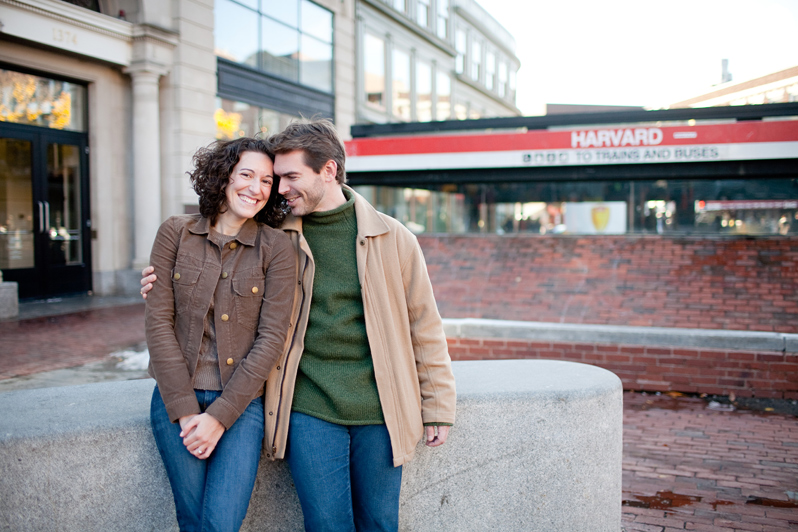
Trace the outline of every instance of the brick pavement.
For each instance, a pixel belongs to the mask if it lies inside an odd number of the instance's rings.
[[[0,380],[42,372],[78,366],[105,359],[112,352],[138,345],[145,341],[144,324],[144,303],[117,307],[87,310],[75,313],[22,320],[0,322]]]
[[[753,531],[769,532],[798,530],[798,416],[746,411],[723,412],[707,409],[707,402],[700,398],[659,396],[627,392],[624,396],[623,522],[626,532],[673,532],[679,530],[714,532]]]

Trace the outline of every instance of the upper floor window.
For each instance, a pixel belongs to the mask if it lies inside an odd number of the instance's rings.
[[[436,79],[436,93],[437,97],[436,104],[436,120],[450,120],[452,111],[451,94],[451,78],[446,73],[438,71]]]
[[[498,76],[498,93],[500,97],[505,97],[507,90],[506,83],[507,85],[507,64],[503,61],[499,63]]]
[[[430,13],[430,0],[417,0],[416,9],[416,20],[419,25],[425,28],[429,27]]]
[[[480,42],[476,40],[472,40],[471,49],[471,77],[476,81],[480,80],[481,75],[482,61],[482,48]]]
[[[99,0],[64,0],[65,2],[81,7],[100,13],[101,11],[99,4]]]
[[[308,0],[281,0],[277,2],[262,2],[259,10],[257,0],[215,0],[215,47],[216,55],[269,73],[282,78],[326,92],[333,92],[332,66],[333,50],[333,13]]]
[[[465,62],[467,50],[467,36],[465,30],[458,28],[455,33],[455,48],[457,53],[455,66],[457,74],[463,74],[465,71]]]
[[[445,40],[448,38],[449,12],[449,0],[437,0],[436,32],[438,37]]]
[[[364,39],[364,78],[366,98],[366,102],[371,105],[381,108],[385,108],[385,90],[386,86],[385,73],[385,41],[381,38],[366,32]]]
[[[403,121],[409,121],[411,118],[411,96],[410,55],[404,51],[394,48],[392,56],[392,69],[393,75],[391,84],[392,88],[392,112],[394,117]]]
[[[494,90],[494,85],[496,64],[495,55],[493,52],[486,52],[486,62],[485,85],[488,90]]]
[[[407,9],[406,0],[390,0],[388,1],[392,4],[393,8],[402,13],[405,13]]]
[[[431,65],[422,61],[417,61],[416,66],[416,101],[417,121],[422,122],[427,122],[432,120],[432,74]]]

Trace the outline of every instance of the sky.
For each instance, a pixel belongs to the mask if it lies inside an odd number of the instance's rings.
[[[657,108],[710,91],[713,85],[720,83],[723,59],[728,59],[733,81],[741,81],[798,65],[798,0],[477,0],[481,5],[516,38],[516,53],[521,63],[517,84],[517,105],[524,115],[543,115],[545,103],[643,106]]]

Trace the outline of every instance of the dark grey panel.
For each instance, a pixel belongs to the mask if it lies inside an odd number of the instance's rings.
[[[293,115],[303,115],[308,117],[318,114],[328,118],[334,119],[334,96],[275,77],[217,57],[217,90],[220,97],[243,102]]]

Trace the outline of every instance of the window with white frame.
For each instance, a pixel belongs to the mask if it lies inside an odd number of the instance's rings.
[[[416,20],[419,25],[425,28],[429,27],[430,15],[430,0],[417,0],[416,7]]]
[[[455,33],[455,48],[457,53],[456,58],[455,66],[457,74],[465,74],[465,63],[467,51],[467,35],[465,30],[461,28],[458,28]]]
[[[496,63],[496,58],[494,52],[486,52],[486,60],[485,85],[487,89],[492,91],[494,88],[495,75]]]
[[[501,98],[505,97],[507,90],[506,83],[507,85],[507,64],[503,61],[499,62],[498,77],[498,93]]]
[[[385,73],[385,41],[381,38],[370,33],[366,33],[364,37],[364,78],[366,103],[374,107],[381,108],[385,108],[385,90],[386,86]]]
[[[471,76],[475,81],[479,81],[481,76],[482,60],[482,50],[481,43],[477,40],[473,38],[471,45]]]
[[[439,71],[436,77],[436,120],[449,120],[451,117],[452,108],[451,101],[451,78],[447,73]]]
[[[406,1],[407,0],[389,0],[389,3],[391,3],[393,7],[393,8],[402,13],[405,13],[407,8]]]
[[[392,54],[392,78],[391,82],[392,90],[392,114],[397,120],[407,121],[411,121],[411,94],[410,55],[406,52],[400,49],[394,48]]]
[[[427,122],[432,120],[432,70],[430,64],[420,60],[416,62],[416,120],[420,122]]]
[[[445,40],[447,39],[449,35],[448,31],[449,19],[449,0],[437,0],[436,32],[438,37]]]

